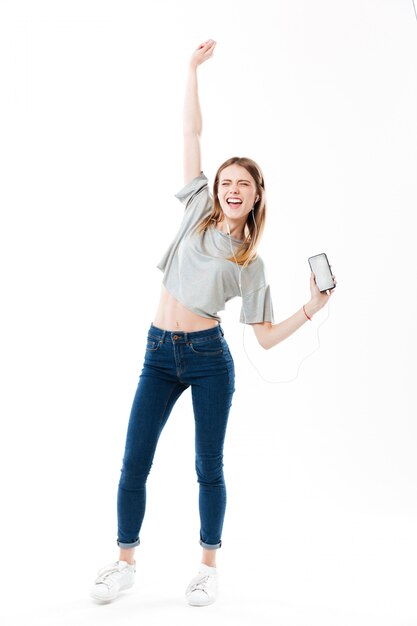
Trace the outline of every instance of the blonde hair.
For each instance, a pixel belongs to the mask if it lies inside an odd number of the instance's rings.
[[[255,181],[258,199],[255,203],[252,211],[248,215],[244,230],[244,239],[235,252],[234,256],[228,259],[236,262],[240,265],[247,265],[256,258],[256,250],[258,246],[265,226],[266,210],[265,186],[262,172],[259,166],[252,160],[246,157],[232,157],[223,163],[219,168],[215,176],[213,187],[213,208],[211,214],[200,223],[197,228],[197,232],[200,233],[220,222],[224,220],[224,215],[218,199],[218,191],[220,175],[225,168],[231,165],[235,164],[245,168]]]

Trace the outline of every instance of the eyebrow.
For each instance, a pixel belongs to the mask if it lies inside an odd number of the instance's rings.
[[[246,182],[251,183],[251,181],[246,179],[241,179],[236,182]],[[221,182],[232,182],[231,179],[221,179],[220,183]]]

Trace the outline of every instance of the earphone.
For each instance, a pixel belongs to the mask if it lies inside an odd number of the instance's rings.
[[[227,229],[229,236],[229,243],[234,260],[239,272],[239,279],[238,281],[240,294],[242,299],[242,308],[244,320],[244,323],[242,335],[242,344],[246,357],[263,381],[269,384],[283,384],[292,382],[298,378],[300,369],[303,362],[320,348],[319,328],[328,320],[330,313],[330,302],[327,303],[328,309],[327,317],[321,322],[317,328],[317,336],[318,344],[316,348],[305,356],[299,363],[296,376],[290,379],[277,381],[267,380],[258,369],[248,354],[245,344],[246,318],[244,304],[244,298],[242,288],[242,272],[248,263],[248,259],[242,266],[238,264],[231,241],[231,236],[229,224],[226,215],[224,214]],[[254,212],[254,208],[252,208],[252,216],[255,226],[256,234],[257,232],[257,226]],[[255,203],[259,200],[256,198]]]

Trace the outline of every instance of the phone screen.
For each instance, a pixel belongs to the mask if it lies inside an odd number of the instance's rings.
[[[318,287],[321,292],[326,291],[335,287],[333,280],[331,271],[329,263],[325,252],[311,257],[308,259],[310,267],[313,272],[315,276],[315,280]]]

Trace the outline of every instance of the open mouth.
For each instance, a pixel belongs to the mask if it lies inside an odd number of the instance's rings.
[[[237,198],[230,198],[225,202],[227,202],[229,206],[237,207],[241,205],[243,201]]]

